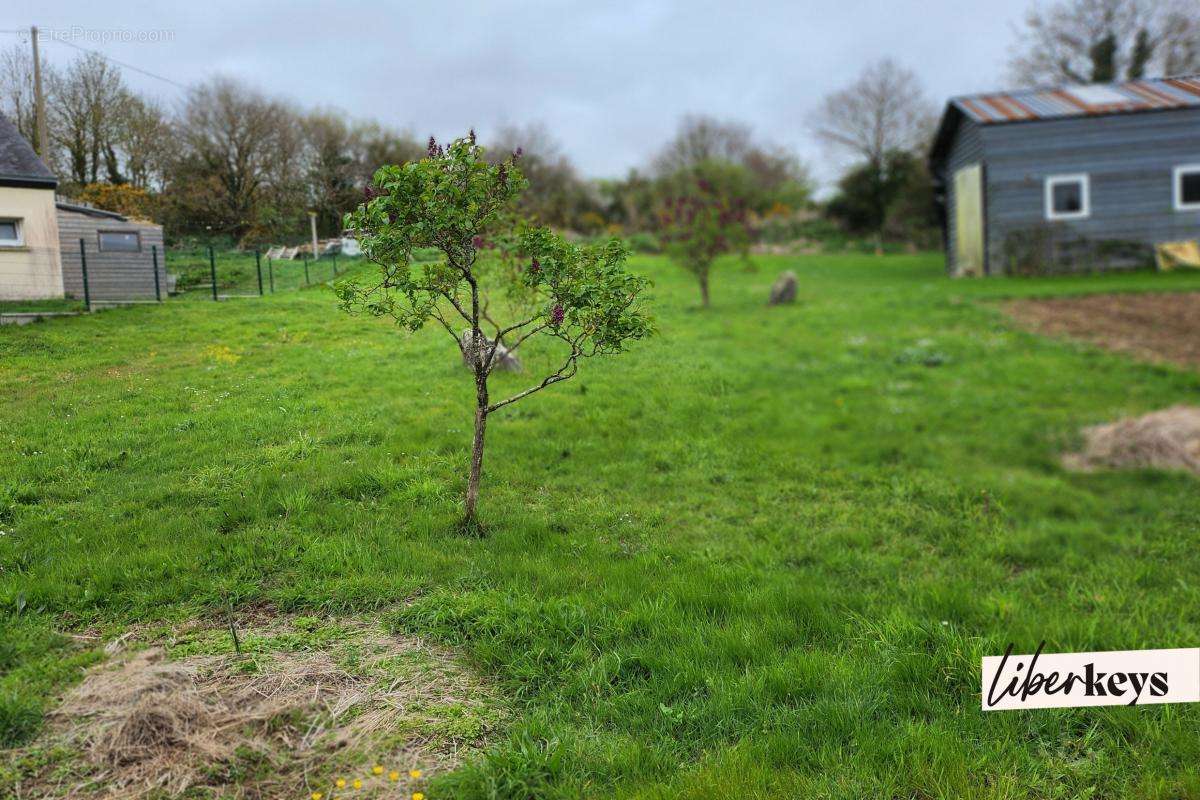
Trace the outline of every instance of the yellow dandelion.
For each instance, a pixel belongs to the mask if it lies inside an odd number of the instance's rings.
[[[345,779],[341,778],[337,778],[335,782],[336,787],[340,789],[345,788],[346,784]]]
[[[354,779],[352,785],[354,789],[358,789],[362,788],[362,779]]]
[[[409,772],[409,776],[414,779],[418,779],[421,777],[422,773],[420,769],[411,769]]]
[[[311,800],[322,800],[324,794],[318,791],[316,791],[311,793]]]
[[[389,780],[394,781],[398,781],[400,776],[400,772],[393,770],[388,773]]]
[[[382,774],[384,770],[381,765],[376,765],[372,767],[372,772],[374,775],[378,775]]]
[[[420,792],[415,792],[412,796],[412,800],[424,800],[424,795]]]

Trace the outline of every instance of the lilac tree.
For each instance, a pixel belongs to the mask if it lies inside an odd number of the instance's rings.
[[[365,286],[348,280],[336,287],[343,309],[392,318],[400,326],[414,332],[433,321],[454,340],[473,375],[476,397],[473,444],[465,501],[466,523],[475,526],[487,420],[492,413],[574,375],[584,358],[621,353],[630,342],[648,336],[653,328],[641,304],[648,281],[625,270],[626,252],[618,240],[592,246],[577,246],[546,228],[519,222],[511,211],[527,183],[517,165],[521,150],[499,163],[489,163],[473,134],[442,147],[431,138],[426,156],[418,161],[378,169],[364,202],[346,218],[346,226],[356,232],[365,256],[379,268],[375,280]],[[559,366],[526,388],[498,401],[492,398],[488,381],[504,354],[513,353],[535,338],[558,350]],[[434,248],[441,253],[437,261],[417,263],[413,257],[416,248]],[[460,337],[455,328],[465,324]]]
[[[747,198],[749,177],[744,168],[727,162],[708,161],[682,170],[666,179],[664,197],[659,214],[662,233],[667,252],[677,263],[696,277],[700,290],[702,306],[706,308],[710,306],[710,273],[715,260],[721,255],[731,252],[745,252],[749,243],[749,219]]]

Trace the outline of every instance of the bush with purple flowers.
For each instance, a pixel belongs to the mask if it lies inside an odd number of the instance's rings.
[[[666,188],[660,207],[661,238],[670,257],[695,276],[698,282],[703,306],[707,308],[710,303],[710,271],[717,257],[729,252],[746,251],[750,236],[748,197],[750,177],[743,167],[725,162],[709,161],[682,170],[664,181]]]
[[[476,389],[474,441],[465,502],[466,520],[474,527],[487,419],[491,413],[574,375],[583,358],[621,353],[629,343],[652,334],[652,325],[641,304],[648,281],[625,270],[626,252],[619,240],[584,247],[571,243],[549,229],[518,221],[512,210],[526,182],[517,165],[520,150],[499,164],[488,163],[473,134],[443,146],[431,138],[425,159],[378,169],[360,207],[346,217],[346,227],[355,231],[365,256],[380,268],[375,279],[365,286],[348,280],[335,287],[343,309],[388,317],[413,332],[433,320],[452,337],[471,366]],[[559,349],[560,365],[538,382],[498,402],[491,399],[488,382],[502,346],[511,354],[535,336],[550,341]],[[435,261],[416,262],[414,252],[423,248],[436,248],[442,257]],[[461,337],[456,329],[465,324]]]

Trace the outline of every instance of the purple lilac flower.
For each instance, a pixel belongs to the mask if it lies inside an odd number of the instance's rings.
[[[551,324],[557,326],[561,324],[565,317],[565,312],[561,304],[556,304],[551,311]]]

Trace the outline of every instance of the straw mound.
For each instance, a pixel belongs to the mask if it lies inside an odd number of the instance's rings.
[[[1186,470],[1200,475],[1200,407],[1176,406],[1164,410],[1084,429],[1085,443],[1082,452],[1065,456],[1064,463],[1068,468],[1085,471],[1101,468],[1151,468],[1171,470]]]
[[[241,797],[303,796],[328,782],[331,770],[378,762],[403,771],[419,766],[428,773],[454,767],[464,752],[481,744],[480,727],[464,732],[439,726],[438,708],[486,709],[487,692],[446,657],[417,641],[360,631],[349,645],[351,667],[343,666],[327,651],[269,652],[252,655],[194,655],[172,660],[160,646],[124,653],[90,671],[50,717],[49,742],[75,752],[69,777],[42,775],[26,785],[23,797],[74,796],[117,798],[173,796],[200,791],[201,796]],[[364,798],[402,788],[382,784],[355,793]],[[396,671],[397,662],[421,665]]]

